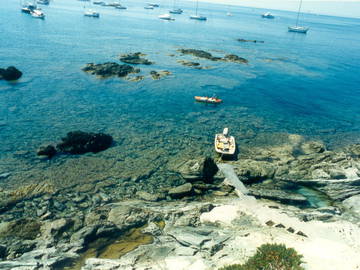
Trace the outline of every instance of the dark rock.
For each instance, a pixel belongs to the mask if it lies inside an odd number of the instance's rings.
[[[264,43],[264,41],[253,40],[249,40],[243,39],[239,38],[241,39],[237,39],[237,41],[242,42],[247,42],[260,43]]]
[[[6,258],[7,251],[6,253],[6,251],[7,249],[5,245],[0,245],[0,259],[2,259]]]
[[[112,62],[106,62],[108,63],[98,64],[88,63],[82,70],[91,74],[97,75],[103,78],[107,78],[113,76],[124,77],[131,73],[136,73],[140,72],[140,70],[126,64],[122,65]]]
[[[197,159],[189,160],[177,167],[175,170],[178,171],[185,180],[192,181],[201,180],[207,183],[209,183],[213,182],[214,175],[218,172],[218,168],[216,164],[212,158],[208,157],[204,158],[201,158]]]
[[[310,141],[312,142],[307,142],[301,145],[301,149],[305,155],[306,154],[323,153],[325,151],[325,147],[323,143],[315,141]]]
[[[101,133],[91,133],[79,131],[75,131],[73,132],[69,132],[66,137],[62,138],[62,142],[57,145],[58,149],[63,152],[73,154],[83,154],[89,152],[96,153],[105,150],[111,146],[113,142],[113,138],[109,135]]]
[[[272,220],[270,220],[265,223],[266,225],[271,227],[272,226],[275,224]]]
[[[299,231],[295,234],[305,237],[308,237],[306,234],[301,231]]]
[[[46,146],[40,146],[40,147],[37,151],[37,155],[42,156],[46,156],[50,159],[54,156],[55,156],[57,152],[54,146],[52,145],[48,145]]]
[[[207,59],[213,61],[218,61],[222,59],[223,58],[217,57],[213,57],[211,53],[201,50],[193,49],[179,49],[178,51],[183,54],[189,54],[195,56],[199,58]]]
[[[16,68],[12,66],[11,66],[6,69],[4,69],[0,68],[0,80],[3,79],[9,81],[17,80],[22,76],[22,72],[20,71]]]
[[[288,232],[293,233],[296,231],[291,227],[290,226],[287,230]]]
[[[274,226],[277,228],[284,228],[286,227],[282,224],[280,223]]]
[[[225,57],[223,59],[226,61],[238,63],[248,63],[248,60],[246,59],[233,54],[228,54],[230,55],[225,55]]]
[[[172,198],[179,198],[190,195],[193,193],[193,187],[191,183],[187,183],[180,186],[170,189],[168,193]]]
[[[125,63],[132,64],[140,64],[149,65],[153,64],[152,62],[144,58],[141,58],[142,54],[140,52],[136,52],[136,53],[121,55],[119,60]]]

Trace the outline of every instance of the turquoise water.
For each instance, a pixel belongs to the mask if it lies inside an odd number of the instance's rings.
[[[240,145],[272,144],[278,142],[281,134],[294,133],[325,141],[330,148],[360,141],[360,20],[356,19],[304,14],[301,19],[310,29],[307,35],[286,32],[288,26],[294,24],[296,13],[276,10],[274,21],[260,18],[261,9],[232,7],[232,17],[226,16],[228,6],[200,3],[201,13],[209,18],[207,22],[199,22],[187,19],[194,10],[194,2],[180,2],[185,14],[173,16],[177,19],[171,22],[159,20],[157,16],[166,12],[173,4],[168,1],[160,1],[160,9],[144,10],[145,1],[122,1],[128,10],[118,10],[108,7],[95,7],[101,14],[100,19],[83,17],[83,2],[66,0],[53,2],[43,8],[47,19],[38,20],[21,13],[18,0],[2,3],[0,11],[0,61],[2,68],[13,64],[25,73],[18,83],[0,82],[0,172],[10,172],[11,176],[0,181],[4,185],[30,181],[49,180],[57,183],[85,179],[120,178],[154,174],[160,182],[172,177],[161,174],[161,170],[178,159],[197,155],[212,154],[213,134],[227,125]],[[35,149],[43,143],[57,141],[68,132],[78,130],[107,132],[115,137],[116,145],[108,151],[94,155],[90,154],[82,157],[58,157],[49,163],[36,160]],[[146,58],[156,63],[151,66],[140,66],[142,75],[148,76],[141,82],[131,82],[117,78],[100,80],[80,70],[88,62],[99,63],[116,60],[120,54],[138,51],[148,54]],[[179,55],[178,48],[190,48],[206,50],[217,56],[233,53],[250,60],[248,65],[223,62],[212,62]],[[225,102],[217,107],[194,103],[193,96],[218,94]],[[156,82],[148,77],[150,70],[169,70],[173,74]],[[179,59],[197,61],[211,69],[197,70],[178,64]],[[239,43],[237,38],[262,40],[266,43]]]

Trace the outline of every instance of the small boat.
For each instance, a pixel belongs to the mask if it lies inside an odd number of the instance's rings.
[[[45,18],[45,14],[39,9],[36,9],[32,10],[30,14],[31,14],[32,17],[36,18],[43,19]]]
[[[288,29],[289,32],[293,32],[306,34],[309,29],[308,27],[299,26],[299,24],[298,26],[300,11],[301,13],[302,0],[300,0],[298,11],[297,15],[296,24],[295,26],[289,26]]]
[[[267,12],[261,15],[263,17],[261,18],[273,19],[276,17],[269,12]]]
[[[293,32],[302,33],[306,34],[309,29],[308,27],[296,26],[289,26],[288,29],[289,32]]]
[[[200,96],[196,96],[194,97],[196,101],[201,102],[214,104],[218,104],[222,102],[222,99],[221,99],[214,97]]]
[[[165,20],[174,20],[171,16],[170,14],[163,14],[157,17],[160,19]]]
[[[204,16],[198,15],[193,15],[189,17],[191,18],[189,19],[191,19],[197,20],[204,21],[208,19]]]
[[[105,6],[117,7],[122,5],[118,2],[110,2],[112,3],[109,3]]]
[[[89,9],[84,12],[84,16],[91,17],[99,18],[100,14],[97,12],[93,10]]]
[[[101,1],[94,1],[93,4],[96,5],[102,5],[106,3],[102,1]]]
[[[155,9],[155,7],[159,7],[159,4],[153,3],[149,3],[146,5],[154,7]]]
[[[117,9],[124,9],[122,10],[127,9],[127,7],[121,5],[114,7]]]
[[[226,15],[228,16],[232,16],[234,15],[230,12],[227,12]]]
[[[233,136],[229,136],[228,133],[228,128],[224,128],[223,133],[215,135],[215,141],[214,143],[215,147],[215,151],[220,154],[225,155],[234,155],[236,148],[235,138]]]
[[[45,5],[49,5],[50,1],[48,0],[37,0],[37,4]]]
[[[25,4],[24,4],[21,9],[21,12],[29,14],[38,7],[34,4],[29,2]]]
[[[169,11],[169,13],[174,14],[182,14],[183,12],[183,10],[181,9],[173,9]]]
[[[153,10],[155,8],[152,6],[145,6],[144,9],[149,9]]]
[[[195,15],[190,16],[190,19],[198,20],[202,21],[206,21],[208,19],[204,16],[198,15],[198,0],[196,2],[196,10]]]

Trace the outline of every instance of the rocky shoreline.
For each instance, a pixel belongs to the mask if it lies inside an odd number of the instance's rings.
[[[329,254],[346,251],[347,256],[355,256],[360,235],[360,145],[349,146],[340,151],[328,151],[321,142],[306,141],[299,135],[289,135],[289,143],[272,147],[253,148],[239,152],[238,159],[224,162],[233,168],[236,175],[246,186],[249,195],[241,195],[229,185],[227,179],[212,158],[196,157],[168,164],[166,168],[181,180],[155,191],[142,190],[140,184],[132,179],[94,181],[80,186],[76,184],[60,189],[50,184],[41,183],[28,185],[14,190],[0,190],[0,269],[87,269],[214,269],[230,263],[241,263],[253,253],[257,246],[266,242],[283,242],[303,253],[307,269],[329,269],[319,265],[320,257],[305,251],[310,248],[320,248],[319,243],[329,242]],[[327,201],[326,205],[312,205],[307,194],[299,192],[303,187],[316,191]],[[329,255],[328,260],[334,265],[345,265],[342,269],[355,269],[360,263],[354,259],[344,263],[345,258],[333,258]],[[119,251],[131,242],[131,247],[124,252]],[[317,234],[320,229],[328,233]],[[3,172],[0,177],[9,177]]]

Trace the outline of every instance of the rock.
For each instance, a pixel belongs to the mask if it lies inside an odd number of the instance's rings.
[[[218,168],[216,164],[212,158],[208,157],[204,158],[202,158],[190,160],[187,161],[176,168],[174,169],[178,172],[179,172],[184,179],[190,181],[203,180],[204,182],[211,183],[213,180],[213,178],[218,171]]]
[[[121,205],[111,209],[108,216],[108,221],[109,221],[116,225],[120,230],[125,231],[135,227],[140,227],[147,223],[150,216],[150,213],[144,209],[126,205]]]
[[[192,49],[179,49],[178,51],[183,54],[189,54],[195,56],[199,58],[207,59],[213,61],[218,61],[222,59],[220,57],[216,57],[212,56],[212,54],[208,52],[202,50]]]
[[[3,79],[9,81],[17,80],[22,76],[22,72],[18,70],[18,69],[13,66],[11,66],[6,69],[4,69],[0,68],[0,80]]]
[[[349,211],[360,218],[360,195],[356,195],[351,197],[347,199],[346,199],[342,202],[343,206]]]
[[[61,218],[53,221],[49,221],[44,223],[41,228],[43,239],[51,239],[53,238],[56,239],[58,238],[74,224],[74,221],[70,219]]]
[[[352,153],[355,157],[359,158],[360,156],[360,144],[357,144],[349,146],[349,150],[351,154]]]
[[[144,58],[139,57],[143,55],[141,52],[137,52],[135,53],[125,54],[120,56],[120,61],[121,61],[125,63],[132,64],[139,64],[150,65],[154,63]]]
[[[185,66],[194,67],[199,67],[200,65],[200,63],[196,62],[187,61],[183,60],[179,60],[176,62],[180,63]]]
[[[160,196],[157,194],[151,194],[147,192],[143,191],[138,191],[136,194],[138,197],[146,201],[151,201],[155,202],[159,200],[164,198],[164,196]]]
[[[3,173],[1,174],[0,175],[0,179],[4,179],[8,178],[11,174],[12,173]]]
[[[253,40],[249,40],[243,39],[239,38],[241,39],[237,39],[237,41],[242,42],[247,42],[260,43],[264,43],[264,41]]]
[[[5,223],[3,223],[0,227],[0,238],[12,236],[10,237],[17,237],[21,239],[32,240],[36,239],[40,231],[41,224],[37,220],[31,219],[19,219],[11,222]]]
[[[150,74],[153,80],[158,80],[162,78],[163,77],[167,76],[171,74],[171,72],[166,70],[161,70],[163,71],[150,71]]]
[[[5,245],[0,245],[0,259],[4,259],[6,256],[6,251],[7,249]]]
[[[287,230],[288,232],[293,233],[296,231],[291,227],[290,226]]]
[[[88,63],[82,70],[91,74],[97,75],[98,76],[102,78],[107,78],[112,76],[123,77],[124,77],[131,73],[138,73],[141,71],[140,70],[126,64],[122,65],[112,62],[106,62],[108,63],[98,64]]]
[[[265,223],[266,225],[271,227],[272,226],[275,224],[272,220],[270,220]]]
[[[105,150],[111,146],[113,142],[113,138],[109,135],[102,133],[91,133],[79,131],[74,131],[68,133],[66,137],[62,138],[62,142],[57,145],[57,149],[62,152],[73,154],[83,154],[89,152],[97,153],[101,151]]]
[[[225,61],[237,63],[248,63],[248,60],[246,59],[233,54],[228,54],[230,55],[225,55],[224,60]]]
[[[275,225],[276,228],[286,228],[283,224],[279,223],[280,224]]]
[[[57,152],[54,146],[52,145],[48,145],[46,146],[40,146],[38,150],[37,151],[37,155],[42,156],[46,156],[50,159],[55,155],[56,155]]]
[[[169,235],[170,235],[176,239],[180,244],[186,247],[191,247],[196,249],[200,249],[203,245],[206,242],[212,240],[211,231],[209,230],[192,229],[191,227],[175,227],[177,228],[173,228],[169,231],[165,232]]]
[[[310,141],[312,142],[307,142],[302,144],[301,146],[301,150],[302,150],[304,154],[308,154],[321,153],[325,151],[325,145],[324,147],[323,143],[315,141]]]
[[[258,186],[254,187],[250,187],[249,189],[250,191],[250,195],[252,195],[256,197],[256,198],[260,198],[272,200],[280,202],[285,204],[296,205],[301,205],[303,206],[308,204],[307,198],[300,194],[299,194],[292,192],[288,192],[284,190],[274,189],[266,188],[268,187],[262,188]]]
[[[193,187],[191,183],[187,183],[180,186],[170,189],[168,193],[172,198],[180,198],[191,195],[193,192]]]
[[[265,161],[261,161],[245,159],[239,161],[234,164],[234,169],[236,173],[243,182],[248,183],[259,181],[261,180],[272,179],[275,173],[275,167],[272,163]]]
[[[306,234],[301,231],[299,231],[295,234],[305,237],[308,237]]]

